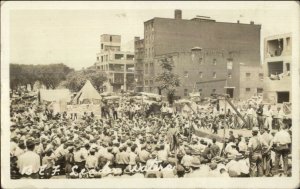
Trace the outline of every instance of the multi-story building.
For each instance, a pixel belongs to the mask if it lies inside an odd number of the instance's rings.
[[[124,91],[129,90],[133,90],[134,86],[134,53],[121,51],[121,36],[117,35],[103,34],[100,40],[100,51],[97,55],[97,60],[95,64],[95,68],[106,72],[108,76],[108,83],[106,83],[106,91],[111,92],[119,92],[123,89]]]
[[[263,93],[263,70],[261,66],[248,66],[241,63],[234,65],[233,67],[232,58],[225,58],[228,52],[224,51],[219,52],[211,49],[202,49],[197,47],[188,52],[181,52],[165,54],[165,55],[156,56],[154,60],[155,64],[159,64],[160,59],[164,57],[168,57],[172,59],[176,73],[178,74],[182,85],[177,90],[177,95],[183,97],[189,96],[189,93],[196,92],[200,92],[202,97],[209,96],[213,93],[228,93],[232,98],[239,99],[247,99],[254,95]],[[162,71],[159,67],[154,73],[159,73]],[[154,77],[148,82],[152,84]]]
[[[135,42],[134,46],[135,52],[135,80],[136,84],[135,89],[137,92],[142,92],[143,90],[144,81],[143,78],[143,67],[144,49],[144,40],[139,38],[140,37],[135,37]]]
[[[181,76],[182,83],[178,90],[178,96],[182,97],[193,91],[197,90],[202,92],[203,96],[208,96],[214,92],[225,92],[232,93],[233,98],[245,97],[249,94],[257,92],[258,87],[260,92],[262,87],[259,82],[256,87],[254,82],[246,86],[241,84],[240,71],[246,66],[251,67],[251,70],[260,70],[260,32],[261,26],[255,24],[251,20],[250,24],[234,23],[217,22],[209,17],[198,16],[192,19],[182,19],[182,14],[181,10],[175,10],[175,18],[154,18],[144,22],[144,57],[143,61],[144,69],[144,91],[151,92],[157,92],[157,87],[154,80],[160,69],[159,60],[161,56],[172,56],[175,64],[174,72]],[[253,89],[249,91],[248,87]],[[257,78],[259,77],[257,71]]]
[[[265,76],[264,81],[264,94],[263,99],[265,102],[274,103],[291,102],[292,95],[291,90],[291,84],[292,86],[290,73],[291,67],[291,59],[292,53],[291,34],[284,34],[280,35],[272,36],[265,38],[264,43],[264,66],[263,64]]]

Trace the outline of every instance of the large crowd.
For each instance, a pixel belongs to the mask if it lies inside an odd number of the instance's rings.
[[[27,93],[21,93],[18,102],[11,100],[10,111],[11,120],[10,129],[11,133],[10,154],[11,159],[10,163],[11,179],[30,178],[40,179],[61,178],[98,178],[121,177],[144,178],[235,177],[291,176],[291,122],[286,119],[280,108],[277,113],[271,112],[270,107],[265,111],[262,104],[255,106],[249,105],[245,111],[246,124],[242,127],[251,131],[252,136],[235,135],[235,130],[240,124],[236,115],[229,111],[225,112],[214,104],[210,110],[191,111],[187,114],[164,102],[159,112],[152,113],[142,103],[124,99],[117,104],[112,104],[103,103],[101,116],[95,115],[91,112],[85,112],[81,115],[65,112],[55,114],[45,105],[39,103],[36,97],[30,98],[21,98]],[[200,137],[196,131],[203,128],[211,129],[211,133],[206,137]],[[225,129],[230,130],[229,135],[222,139],[216,134]]]

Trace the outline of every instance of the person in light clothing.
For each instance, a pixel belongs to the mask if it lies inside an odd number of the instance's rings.
[[[261,130],[260,141],[261,139],[262,145],[262,151],[263,165],[264,175],[270,177],[268,176],[272,176],[271,171],[271,152],[273,136],[269,133],[269,129],[270,128],[266,127],[265,128]]]
[[[26,142],[27,150],[27,151],[18,157],[17,166],[18,164],[19,171],[23,178],[27,178],[38,179],[39,177],[38,173],[40,168],[40,157],[37,153],[33,152],[35,145],[33,141],[29,140]]]
[[[269,105],[268,108],[268,110],[263,112],[263,113],[265,117],[265,121],[264,126],[269,128],[270,131],[272,131],[272,122],[273,118],[272,120],[273,113],[271,109],[271,105]]]
[[[87,156],[86,161],[85,167],[89,170],[94,169],[98,166],[98,160],[96,156],[95,155],[95,151],[96,150],[92,149],[90,150],[90,154]]]
[[[273,143],[275,146],[275,173],[277,173],[279,168],[279,163],[281,156],[283,160],[283,165],[284,175],[287,176],[288,172],[288,155],[290,152],[291,137],[289,133],[286,130],[286,124],[281,124],[280,129],[280,131],[276,133],[273,139]]]
[[[263,176],[263,171],[262,152],[262,145],[259,137],[258,136],[258,131],[259,131],[258,127],[253,127],[252,132],[253,137],[249,140],[248,147],[250,152],[249,156],[250,162],[250,176],[253,177],[259,177]]]

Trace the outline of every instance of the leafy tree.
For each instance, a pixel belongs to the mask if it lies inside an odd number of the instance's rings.
[[[19,86],[23,86],[29,84],[31,85],[31,89],[33,86],[36,81],[40,81],[43,84],[48,88],[52,88],[52,89],[56,88],[61,81],[66,79],[66,75],[69,73],[75,71],[62,63],[61,64],[39,65],[32,65],[14,64],[10,64],[10,85],[11,89],[16,90]]]
[[[61,83],[60,85],[65,87],[71,90],[71,91],[78,92],[83,86],[87,80],[90,80],[94,87],[99,91],[104,82],[107,80],[107,76],[106,75],[103,71],[91,69],[86,69],[88,70],[82,70],[73,72],[67,75],[66,80]]]
[[[174,73],[173,72],[174,64],[173,60],[171,56],[167,56],[169,57],[164,57],[160,59],[160,65],[162,69],[162,72],[155,77],[155,82],[156,80],[158,90],[160,95],[161,95],[162,91],[166,91],[167,97],[168,100],[170,104],[173,104],[176,90],[176,87],[180,86],[180,80],[178,75]]]

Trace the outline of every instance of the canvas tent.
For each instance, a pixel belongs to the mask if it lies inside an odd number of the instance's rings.
[[[73,100],[73,104],[100,104],[100,102],[102,98],[95,88],[93,86],[89,80],[87,80],[85,84],[77,94],[74,98]]]
[[[39,100],[40,102],[44,101],[51,102],[57,102],[62,101],[69,102],[71,99],[71,94],[69,90],[67,89],[58,89],[52,90],[40,89],[39,94]]]

